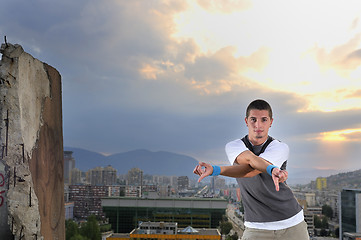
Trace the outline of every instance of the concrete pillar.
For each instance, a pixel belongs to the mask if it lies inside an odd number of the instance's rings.
[[[34,58],[23,50],[20,45],[2,44],[0,52],[3,54],[0,64],[0,114],[1,118],[0,131],[1,160],[0,169],[0,201],[1,205],[0,210],[0,239],[65,239],[64,209],[63,151],[62,128],[61,82],[60,74],[52,67]]]

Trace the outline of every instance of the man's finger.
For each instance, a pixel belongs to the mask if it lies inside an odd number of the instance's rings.
[[[280,171],[279,175],[278,173],[279,182],[281,182],[282,183],[285,179],[285,175],[283,171]]]
[[[199,162],[199,165],[197,166],[203,167],[207,167],[211,165],[204,162]]]
[[[288,172],[286,171],[284,171],[285,175],[285,182],[288,178]]]
[[[200,176],[198,180],[199,183],[203,178],[204,178],[209,175],[206,174],[204,173],[201,175]]]
[[[203,170],[201,165],[197,165],[194,170],[193,172],[198,175],[200,176],[201,175],[205,172],[205,170],[204,168]]]
[[[279,191],[279,178],[275,176],[272,177],[275,185],[276,191]]]
[[[197,171],[198,165],[194,168],[193,173],[198,174]]]
[[[279,176],[280,179],[278,180],[281,182],[285,182],[288,178],[288,172],[284,170],[282,170]]]
[[[200,166],[198,165],[197,165],[194,170],[193,172],[198,175],[202,175],[201,174],[199,171]]]

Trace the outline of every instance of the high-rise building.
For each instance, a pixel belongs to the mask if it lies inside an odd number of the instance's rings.
[[[100,217],[104,217],[101,205],[101,197],[108,197],[108,186],[78,185],[69,185],[69,201],[74,202],[74,217],[80,219],[85,219],[91,215],[95,215]]]
[[[216,194],[214,193],[219,192],[220,189],[225,189],[225,179],[223,177],[213,176],[213,178],[212,176],[210,180],[211,186],[211,193]]]
[[[174,187],[174,189],[177,188],[178,178],[177,176],[176,176],[170,176],[170,183],[173,189]]]
[[[178,188],[179,192],[181,190],[187,190],[189,186],[189,180],[188,176],[181,176],[179,177],[178,178]]]
[[[71,151],[64,151],[64,182],[65,184],[69,184],[70,183],[70,179],[71,171],[74,167],[75,169],[75,160],[72,155],[74,153]]]
[[[117,170],[112,167],[113,166],[108,165],[108,166],[103,168],[102,175],[102,184],[105,185],[112,185],[116,184],[117,176]]]
[[[217,177],[215,180],[215,188],[218,189],[225,189],[226,185],[225,178],[221,177]]]
[[[138,168],[133,168],[129,170],[127,176],[127,184],[133,186],[142,186],[143,182],[143,171]]]
[[[317,190],[323,190],[327,188],[327,178],[322,177],[318,177],[316,180],[316,186]]]
[[[88,172],[90,173],[88,175],[90,184],[93,185],[102,185],[102,167],[97,167],[92,169],[91,168]]]
[[[109,166],[103,168],[101,167],[97,167],[93,169],[90,169],[87,173],[87,182],[88,182],[92,185],[112,185],[116,184],[117,172],[113,167],[109,165]]]
[[[158,185],[167,185],[171,184],[171,177],[167,176],[163,176],[156,175],[152,176],[152,178],[153,182],[157,184]]]
[[[343,189],[340,194],[340,206],[341,204],[339,217],[340,235],[340,240],[342,240],[345,232],[352,233],[361,233],[361,189]]]
[[[330,206],[332,208],[333,212],[333,217],[338,218],[339,208],[339,199],[337,194],[328,194],[328,198],[326,204]]]
[[[308,207],[312,207],[316,206],[316,197],[315,193],[304,193],[304,194],[307,204]]]
[[[176,189],[178,185],[178,177],[176,176],[165,176],[153,175],[152,178],[152,182],[158,185],[159,186],[169,186],[174,189]]]
[[[70,173],[69,184],[73,185],[80,184],[82,183],[81,178],[82,173],[79,169],[75,168],[73,168]]]

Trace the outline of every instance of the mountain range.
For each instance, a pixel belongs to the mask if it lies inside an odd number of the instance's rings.
[[[191,178],[195,178],[195,174],[193,174],[193,169],[199,163],[196,159],[189,156],[163,151],[152,152],[152,151],[142,149],[119,153],[107,156],[94,152],[80,148],[64,147],[64,151],[73,151],[72,155],[75,160],[75,167],[84,172],[96,167],[104,167],[110,165],[117,170],[117,174],[125,174],[132,168],[138,168],[142,170],[144,174],[154,175],[175,176],[187,176]]]
[[[108,156],[95,152],[79,148],[69,147],[65,147],[64,150],[73,152],[73,156],[75,160],[75,167],[84,172],[96,167],[104,167],[110,165],[117,170],[117,174],[125,174],[132,168],[138,168],[143,170],[144,174],[154,175],[175,176],[187,176],[191,179],[195,179],[198,177],[193,172],[194,167],[199,163],[195,158],[186,155],[163,151],[157,151],[155,152],[143,149],[136,150],[113,154]],[[293,168],[290,166],[288,167],[289,177],[287,181],[290,185],[307,184],[319,177],[326,177],[341,172],[334,170],[324,170],[304,168]],[[226,180],[233,181],[229,178],[226,178]],[[223,165],[227,165],[226,161]]]

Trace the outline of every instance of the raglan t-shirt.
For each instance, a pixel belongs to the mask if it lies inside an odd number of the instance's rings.
[[[303,212],[302,208],[297,201],[288,185],[284,183],[279,184],[280,189],[277,193],[272,178],[268,173],[262,173],[250,178],[238,178],[236,179],[239,185],[242,197],[242,201],[245,211],[244,215],[246,227],[253,228],[271,230],[279,230],[294,226],[304,220]],[[274,139],[259,156],[281,169],[285,169],[288,157],[289,157],[289,148],[286,144]],[[241,139],[239,139],[229,142],[226,146],[226,153],[231,164],[238,164],[234,162],[238,155],[244,151],[249,150]],[[262,145],[258,146],[253,146],[253,150],[256,155],[261,151]]]

